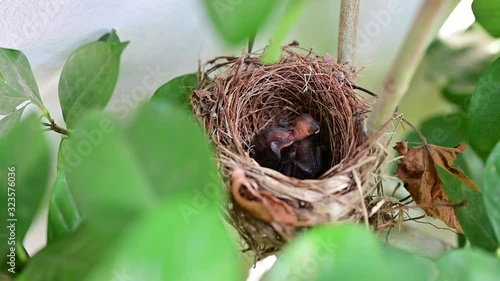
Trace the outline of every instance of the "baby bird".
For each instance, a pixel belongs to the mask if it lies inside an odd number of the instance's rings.
[[[322,164],[322,157],[323,151],[322,147],[314,136],[311,136],[295,143],[287,150],[285,154],[289,154],[292,156],[286,156],[291,159],[283,165],[281,172],[285,175],[301,179],[313,179],[318,178],[321,174],[323,169]]]
[[[300,141],[307,137],[319,132],[320,128],[318,123],[308,114],[303,114],[296,118],[294,127],[276,126],[262,130],[255,136],[252,142],[254,152],[252,156],[261,166],[271,168],[277,170],[281,169],[282,157],[281,149],[288,147],[297,141]]]

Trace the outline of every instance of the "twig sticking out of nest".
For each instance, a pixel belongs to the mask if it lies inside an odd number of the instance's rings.
[[[370,215],[371,196],[380,184],[378,172],[384,157],[380,157],[381,150],[374,146],[380,135],[367,140],[363,131],[365,116],[370,107],[369,102],[354,92],[353,86],[342,69],[330,56],[320,57],[309,51],[288,46],[284,48],[281,61],[273,65],[264,65],[259,58],[259,53],[245,54],[241,57],[220,57],[208,63],[214,65],[204,72],[200,80],[200,88],[192,95],[192,103],[195,113],[213,140],[232,201],[227,210],[233,224],[258,260],[276,252],[302,228],[326,223],[357,221],[364,218],[367,223]],[[252,139],[257,132],[276,124],[283,119],[291,121],[303,113],[311,114],[321,127],[320,139],[328,144],[332,157],[329,169],[317,180],[300,180],[285,176],[278,172],[258,165],[249,155]]]

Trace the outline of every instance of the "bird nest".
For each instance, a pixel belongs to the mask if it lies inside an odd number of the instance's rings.
[[[219,57],[207,63],[200,75],[199,88],[194,91],[191,101],[195,115],[202,124],[214,143],[221,172],[226,184],[226,191],[231,199],[226,209],[228,219],[244,240],[248,249],[253,251],[257,260],[277,252],[296,234],[307,228],[328,223],[364,222],[373,226],[380,220],[376,218],[377,194],[380,189],[380,168],[386,154],[377,144],[378,136],[367,138],[362,127],[371,106],[370,101],[356,92],[357,87],[348,79],[349,73],[329,55],[319,56],[308,50],[293,46],[285,46],[280,62],[268,66],[260,60],[261,52],[244,54],[240,57]],[[304,113],[310,114],[320,125],[319,139],[327,145],[330,155],[326,171],[317,179],[300,180],[261,166],[250,156],[252,151],[252,140],[257,133],[278,123],[282,120],[292,120]]]

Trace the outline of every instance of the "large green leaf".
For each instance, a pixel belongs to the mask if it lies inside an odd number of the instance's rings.
[[[256,34],[259,29],[276,8],[281,1],[257,0],[250,1],[240,0],[203,0],[205,6],[209,15],[217,30],[228,42],[235,44],[243,41]]]
[[[119,231],[98,233],[90,230],[85,225],[81,225],[74,233],[61,237],[48,245],[34,256],[30,260],[27,267],[23,270],[21,276],[15,280],[22,281],[66,281],[70,280],[75,281],[84,280],[91,270],[97,267],[107,253],[114,245]]]
[[[13,111],[17,105],[29,100],[31,102],[36,105],[46,114],[47,110],[44,106],[41,100],[38,88],[29,63],[25,55],[21,52],[17,50],[2,48],[0,48],[0,114],[6,114]]]
[[[318,228],[312,230],[299,237],[286,247],[271,270],[264,277],[263,281],[279,281],[298,280],[311,281],[344,280],[369,280],[373,281],[402,280],[432,280],[438,273],[431,261],[388,246],[382,247],[375,236],[361,226],[341,225]]]
[[[169,81],[156,90],[151,99],[153,101],[164,101],[170,104],[186,108],[187,109],[191,109],[190,99],[193,91],[195,89],[198,87],[198,79],[196,73],[191,73],[193,74],[188,74],[177,77]]]
[[[500,1],[496,0],[475,0],[472,4],[472,9],[477,22],[479,22],[483,28],[489,32],[492,36],[496,37],[500,37]]]
[[[20,120],[26,106],[24,106],[19,109],[14,111],[3,117],[0,121],[0,138],[4,137],[15,125],[19,123]]]
[[[77,120],[87,111],[94,109],[104,109],[111,97],[117,81],[119,73],[120,57],[128,42],[122,43],[117,43],[113,40],[109,42],[100,41],[89,43],[77,49],[70,57],[64,66],[61,75],[59,83],[59,97],[64,119],[69,128],[73,128]]]
[[[468,133],[471,144],[478,153],[485,159],[489,153],[500,139],[500,58],[497,58],[493,64],[485,70],[477,85],[469,106]]]
[[[9,133],[4,139],[0,139],[0,199],[4,206],[3,210],[0,214],[0,220],[8,225],[15,224],[15,240],[16,245],[9,243],[5,240],[0,245],[1,260],[3,261],[9,248],[13,246],[20,247],[26,233],[40,207],[42,200],[47,189],[48,184],[50,161],[48,144],[43,135],[37,116],[31,115],[22,122]],[[3,239],[10,236],[10,230],[4,225],[0,230],[0,236]]]
[[[51,193],[50,199],[47,230],[48,238],[48,243],[74,232],[81,223],[83,218],[79,210],[74,197],[68,187],[66,179],[66,174],[64,170],[60,170],[58,174]]]
[[[500,259],[497,259],[491,255],[485,253],[481,251],[470,249],[459,249],[448,252],[436,262],[440,272],[439,280],[449,280],[472,281],[498,281],[500,276]]]
[[[487,161],[484,175],[484,179],[482,188],[483,198],[487,213],[490,219],[490,221],[496,234],[498,246],[500,249],[500,143],[499,141],[490,155]]]
[[[109,259],[100,266],[88,280],[92,281],[109,280],[116,278],[120,280],[144,280],[157,281],[184,280],[229,281],[243,280],[242,271],[236,263],[238,253],[231,243],[219,217],[218,206],[210,205],[205,211],[188,223],[184,219],[179,213],[182,204],[190,204],[193,198],[188,193],[183,196],[177,196],[168,200],[165,204],[154,210],[139,220],[118,243],[117,247]]]
[[[486,212],[481,192],[471,189],[444,169],[437,165],[436,166],[439,177],[442,182],[446,194],[453,203],[458,203],[464,200],[467,201],[466,205],[456,209],[456,213],[463,230],[466,236],[473,246],[479,247],[489,251],[494,251],[497,247],[497,243],[495,234],[493,230]]]
[[[161,243],[149,244],[140,243],[129,253],[122,241],[138,236],[137,227],[148,225],[147,237],[158,240],[157,225],[150,225],[152,219],[147,214],[158,218],[157,207],[170,205],[169,211],[160,211],[167,221],[176,220],[175,226],[166,224],[167,230],[161,233],[166,240],[172,242],[168,247],[179,258],[183,257],[180,253],[186,250],[199,250],[188,245],[204,242],[203,232],[190,230],[205,228],[204,220],[214,223],[215,213],[222,199],[220,182],[212,155],[202,131],[185,111],[172,106],[152,103],[141,109],[130,124],[124,127],[117,124],[107,115],[95,112],[81,121],[63,147],[63,158],[69,155],[78,160],[71,163],[64,159],[66,173],[69,187],[85,219],[77,231],[51,243],[32,260],[22,280],[76,280],[85,280],[92,271],[106,261],[112,262],[123,253],[127,257],[135,251],[143,251],[155,257],[169,254],[157,252]],[[219,239],[217,246],[228,250],[228,239]],[[185,248],[180,247],[179,236],[188,239]],[[222,230],[214,225],[213,234],[218,236]],[[213,254],[217,248],[203,248]],[[213,272],[219,272],[220,268],[211,265]],[[190,275],[186,267],[178,270]],[[156,271],[157,267],[153,265],[148,271]],[[230,277],[234,269],[226,269]],[[135,222],[143,219],[138,226],[134,228]],[[88,236],[93,241],[93,245],[88,246],[90,242]],[[97,274],[104,274],[101,267]],[[203,258],[206,252],[198,252]],[[223,258],[228,255],[224,249]],[[180,261],[189,265],[188,260]],[[42,276],[38,271],[46,272]],[[223,262],[229,262],[225,257]]]

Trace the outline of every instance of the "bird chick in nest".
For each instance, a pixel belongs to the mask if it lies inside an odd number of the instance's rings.
[[[295,142],[300,141],[319,132],[320,128],[318,123],[308,114],[302,114],[296,118],[294,126],[288,128],[286,122],[282,122],[279,126],[274,126],[261,131],[256,135],[252,141],[253,149],[253,153],[252,157],[262,166],[277,170],[282,169],[282,149],[290,146]],[[294,157],[294,155],[288,153],[287,158]],[[290,159],[285,159],[284,163],[290,161]]]
[[[280,172],[288,176],[300,179],[314,179],[319,177],[324,172],[325,160],[325,146],[321,144],[316,135],[314,135],[294,143],[287,149],[283,151],[283,159],[287,159],[283,163]]]

